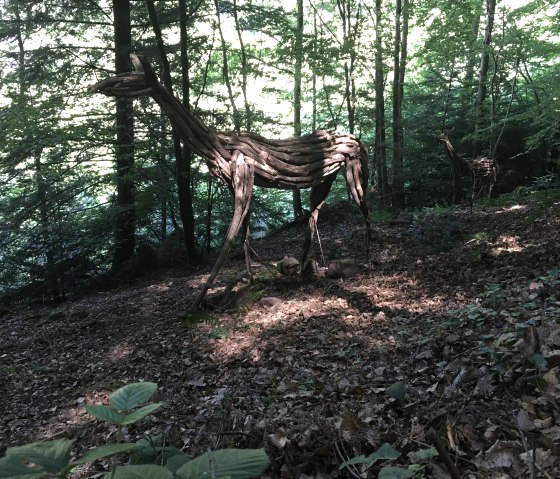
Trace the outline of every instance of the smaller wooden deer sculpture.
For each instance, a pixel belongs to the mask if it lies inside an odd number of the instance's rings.
[[[442,134],[438,135],[438,140],[443,143],[453,168],[454,185],[457,184],[456,180],[461,177],[467,177],[471,183],[471,196],[470,200],[471,206],[471,212],[475,196],[482,196],[489,198],[491,194],[493,186],[496,181],[499,170],[499,166],[497,162],[494,158],[486,157],[471,159],[464,159],[458,154],[452,145],[447,134]]]

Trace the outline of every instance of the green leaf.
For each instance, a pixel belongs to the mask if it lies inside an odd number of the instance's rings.
[[[380,471],[378,477],[380,479],[403,479],[413,477],[415,473],[413,470],[398,467],[390,466],[384,466]]]
[[[546,369],[547,367],[547,362],[545,358],[542,355],[538,354],[533,354],[528,358],[530,363],[542,370]]]
[[[84,407],[88,413],[97,418],[118,425],[122,425],[126,415],[120,413],[113,408],[108,406],[98,405],[85,405]]]
[[[137,443],[121,443],[117,444],[112,444],[99,446],[90,450],[78,460],[72,462],[69,466],[73,467],[83,464],[93,462],[98,459],[114,455],[125,452],[141,449],[143,446]]]
[[[164,467],[151,464],[153,465],[137,465],[117,466],[113,472],[108,473],[105,477],[113,479],[173,479],[173,473]]]
[[[49,473],[59,473],[69,464],[71,449],[73,441],[66,439],[60,439],[52,441],[28,444],[23,446],[8,448],[6,451],[6,458],[16,458],[22,461],[29,461],[45,471]]]
[[[46,476],[45,475],[45,471],[42,469],[25,465],[18,457],[4,457],[0,459],[0,479],[34,479]]]
[[[362,455],[353,458],[345,462],[340,465],[339,470],[349,465],[356,464],[370,464],[375,462],[379,460],[393,460],[399,457],[402,454],[396,450],[388,443],[383,443],[378,449],[367,457]]]
[[[117,410],[122,411],[126,411],[131,410],[148,401],[153,395],[157,389],[157,384],[150,382],[141,382],[139,383],[133,383],[125,386],[112,393],[109,397],[110,404]]]
[[[437,451],[434,447],[429,447],[431,448],[422,449],[418,451],[415,452],[415,455],[418,460],[428,460],[438,456],[438,452]]]
[[[134,423],[142,419],[147,416],[160,407],[163,403],[152,403],[145,406],[135,410],[123,416],[121,424],[123,425],[130,424]]]
[[[400,400],[404,398],[406,394],[407,390],[406,383],[402,381],[398,381],[390,385],[386,390],[386,395],[395,399]]]
[[[166,466],[171,472],[176,473],[178,469],[179,469],[184,465],[192,460],[191,458],[184,454],[179,454],[169,458],[166,464]]]
[[[245,479],[259,475],[268,467],[269,461],[268,457],[263,449],[226,449],[213,452],[209,452],[192,460],[185,464],[176,471],[176,476],[183,479],[187,479],[207,477],[212,477],[215,479],[224,479],[229,476],[232,479]]]
[[[401,453],[393,448],[389,443],[384,443],[371,455],[377,460],[393,460],[399,457]]]

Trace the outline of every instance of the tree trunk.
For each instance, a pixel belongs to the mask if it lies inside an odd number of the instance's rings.
[[[487,79],[489,67],[490,49],[490,45],[492,40],[492,36],[496,4],[496,0],[487,0],[487,9],[486,26],[482,51],[480,65],[479,73],[478,90],[475,102],[475,126],[473,146],[473,158],[478,156],[481,152],[482,148],[482,138],[481,129],[483,128],[484,116],[484,102],[486,98],[487,90]]]
[[[179,196],[180,216],[182,221],[184,232],[187,260],[192,260],[199,257],[199,253],[196,245],[192,185],[192,166],[193,152],[188,142],[183,141],[182,155],[177,161],[177,181]],[[180,31],[181,75],[182,103],[187,110],[190,110],[190,79],[189,66],[190,64],[188,42],[189,37],[187,24],[188,16],[194,13],[193,11],[189,12],[187,4],[187,0],[179,0]],[[197,9],[202,4],[199,3]]]
[[[192,154],[188,145],[181,146],[181,141],[177,131],[173,129],[173,135],[174,154],[176,161],[176,179],[179,203],[179,212],[183,226],[184,238],[187,261],[192,262],[198,255],[194,234],[195,226],[191,192],[190,175],[190,167]],[[160,25],[155,7],[154,0],[148,0],[147,5],[150,18],[157,42],[158,49],[162,63],[162,81],[166,88],[173,94],[173,84],[170,69],[170,64],[166,53]],[[186,34],[186,9],[185,0],[180,0],[179,8],[180,14],[181,59],[186,56],[186,41],[182,41]],[[189,109],[188,101],[183,100],[183,104]],[[188,76],[188,67],[186,72],[182,68],[182,74]],[[183,92],[185,91],[184,80],[183,81]]]
[[[135,207],[134,159],[134,128],[132,104],[132,98],[116,98],[116,178],[117,186],[115,232],[115,248],[113,258],[113,268],[117,267],[134,255],[136,222]],[[117,74],[130,71],[131,35],[130,0],[113,0],[114,21],[115,67]]]
[[[246,131],[251,131],[252,125],[252,113],[247,94],[247,87],[248,65],[247,57],[238,16],[238,11],[237,0],[233,0],[233,14],[235,22],[235,26],[240,46],[241,61],[242,91],[244,100],[245,116],[245,127]]]
[[[384,84],[383,49],[381,31],[381,0],[376,0],[375,16],[376,20],[375,62],[375,137],[374,158],[377,176],[377,186],[378,190],[380,207],[385,208],[388,204],[388,195],[389,191],[388,186],[386,156],[386,134],[385,117]]]
[[[303,0],[297,0],[296,26],[295,33],[295,42],[294,89],[294,136],[298,138],[302,134],[301,111],[302,76],[303,56],[303,22],[304,18],[303,5]],[[303,210],[300,190],[297,189],[292,192],[292,198],[294,218],[296,219],[303,216]]]
[[[403,149],[404,147],[404,131],[402,119],[402,103],[404,92],[404,84],[407,53],[408,21],[408,0],[396,0],[395,27],[394,56],[393,103],[393,150],[392,173],[392,207],[395,211],[404,208],[403,188],[404,182],[402,176],[402,172],[404,157]]]
[[[230,102],[232,108],[234,125],[234,130],[238,132],[241,131],[242,122],[241,121],[241,116],[237,108],[235,103],[231,81],[229,74],[229,70],[227,52],[227,47],[221,24],[221,19],[218,0],[214,0],[217,19],[217,26],[220,37],[223,61],[222,70],[224,81],[226,85]]]

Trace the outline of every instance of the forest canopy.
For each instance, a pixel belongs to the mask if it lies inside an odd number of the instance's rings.
[[[0,6],[0,295],[9,302],[26,295],[57,295],[63,290],[76,290],[104,272],[119,269],[138,258],[166,261],[153,257],[164,242],[180,243],[186,264],[221,245],[233,208],[227,187],[210,175],[206,163],[176,136],[158,106],[148,100],[111,99],[89,93],[88,86],[111,75],[131,71],[130,52],[148,57],[164,86],[209,127],[216,130],[256,132],[271,138],[290,138],[328,127],[358,136],[369,151],[370,199],[374,212],[407,210],[462,201],[468,194],[468,181],[452,181],[454,169],[437,137],[444,132],[462,158],[494,157],[500,166],[493,195],[509,192],[531,182],[557,177],[560,140],[560,6],[553,0],[488,0],[442,1],[380,0],[294,1],[254,0],[139,1],[119,0],[56,2],[5,0]],[[259,236],[302,214],[308,195],[257,188],[253,202],[252,231]],[[328,201],[335,202],[349,198],[343,178],[338,179]]]

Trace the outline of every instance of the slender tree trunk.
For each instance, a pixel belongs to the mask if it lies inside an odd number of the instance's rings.
[[[227,52],[227,48],[221,22],[221,17],[219,7],[218,0],[214,0],[217,19],[217,26],[220,36],[223,61],[222,70],[224,81],[226,85],[230,102],[232,108],[234,127],[235,131],[241,131],[242,122],[241,121],[241,116],[235,102],[229,71]]]
[[[294,136],[298,137],[302,135],[301,108],[302,102],[302,77],[303,55],[303,31],[304,23],[303,0],[297,0],[296,24],[295,35],[295,54],[294,77]],[[292,199],[294,218],[299,218],[303,216],[303,209],[300,189],[294,190]]]
[[[375,14],[376,26],[375,55],[375,137],[374,158],[377,176],[377,183],[380,200],[380,207],[385,208],[388,203],[388,195],[389,191],[387,174],[386,153],[386,133],[385,116],[384,83],[383,49],[381,31],[381,25],[382,15],[381,10],[382,0],[376,0]]]
[[[190,146],[187,142],[183,141],[182,155],[177,161],[177,181],[179,196],[180,214],[185,234],[185,244],[188,261],[199,257],[198,250],[196,246],[195,231],[195,224],[193,202],[192,181],[192,165],[193,153]],[[190,63],[189,54],[188,16],[195,12],[189,12],[187,4],[187,0],[179,0],[181,69],[181,78],[182,104],[190,111],[190,78],[189,67]]]
[[[496,0],[487,0],[486,26],[480,64],[478,86],[478,90],[475,102],[475,126],[473,146],[473,157],[478,156],[482,149],[482,138],[481,131],[483,127],[484,119],[484,104],[487,92],[487,79],[489,67],[490,50],[494,21]]]
[[[135,207],[134,158],[134,128],[132,100],[128,98],[116,98],[116,175],[117,187],[115,229],[115,247],[113,259],[113,268],[117,267],[134,255],[136,222]],[[117,74],[130,72],[131,35],[130,0],[113,0],[115,53],[115,67]]]
[[[342,23],[344,55],[347,57],[344,63],[345,85],[345,96],[349,133],[354,134],[356,121],[355,117],[356,107],[356,92],[354,75],[355,63],[357,52],[356,42],[361,20],[361,3],[356,5],[350,0],[337,0],[337,4]],[[355,13],[354,21],[352,21],[352,13]]]
[[[178,133],[173,129],[173,135],[174,154],[176,161],[176,176],[179,204],[179,212],[183,226],[184,238],[187,261],[191,262],[198,257],[194,232],[195,228],[194,215],[192,204],[190,174],[192,153],[188,145],[182,144]],[[162,75],[163,85],[173,94],[173,86],[170,65],[166,52],[161,28],[155,7],[154,0],[147,0],[147,7],[157,43],[159,53],[163,66]],[[179,4],[180,20],[180,33],[181,55],[182,60],[187,56],[186,47],[186,29],[186,20],[187,14],[185,0],[180,0]],[[188,76],[188,66],[186,70],[182,67],[182,74]],[[187,104],[183,98],[183,103],[189,109],[187,92]],[[183,91],[184,93],[185,88],[183,79]]]
[[[392,208],[398,211],[404,207],[403,188],[404,183],[402,175],[404,156],[403,150],[404,146],[404,131],[402,117],[402,104],[404,92],[404,85],[407,54],[408,20],[408,0],[396,0],[394,58],[393,101],[393,151],[392,174]]]
[[[243,41],[241,29],[239,22],[237,0],[233,0],[233,14],[235,22],[235,26],[240,46],[241,61],[242,91],[244,101],[245,115],[245,128],[247,131],[251,131],[252,123],[252,113],[247,94],[248,72],[248,64],[244,41]]]

